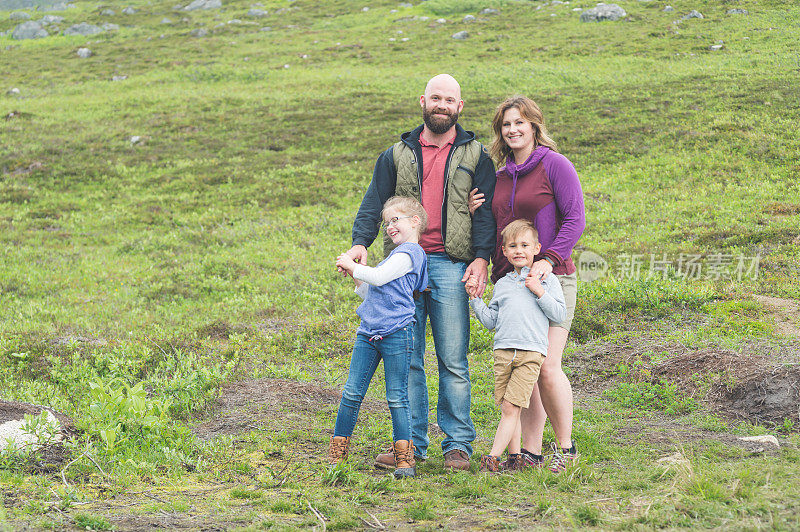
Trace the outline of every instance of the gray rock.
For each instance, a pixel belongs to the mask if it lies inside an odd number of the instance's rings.
[[[674,8],[672,6],[668,5],[664,7],[663,12],[673,12],[674,10]]]
[[[479,12],[479,14],[484,15],[495,14],[499,13],[499,10],[491,8],[485,8]]]
[[[141,137],[137,135],[134,135],[129,138],[130,143],[132,144],[136,144],[140,142],[141,141]]]
[[[15,87],[10,89],[6,92],[7,95],[12,96],[19,95],[21,90]]]
[[[227,24],[234,24],[234,25],[238,24],[242,24],[242,21],[238,19],[232,19],[227,22]]]
[[[370,8],[366,6],[362,8],[362,12],[366,12],[369,11]],[[288,68],[286,65],[284,66]]]
[[[187,11],[200,10],[204,10],[217,9],[222,7],[222,3],[221,0],[194,0],[188,5],[183,9]]]
[[[550,4],[553,5],[561,5],[566,3],[560,0],[551,0]]]
[[[716,45],[712,45],[708,48],[712,51],[718,51],[724,48],[724,45],[722,44],[714,44]]]
[[[406,2],[402,2],[404,3],[400,3],[398,7],[401,8],[408,8],[413,7],[413,4]]]
[[[69,8],[73,8],[76,7],[72,4],[68,4],[61,2],[55,3],[51,5],[43,6],[38,9],[41,11],[63,11]]]
[[[427,21],[431,18],[427,16],[420,16],[419,19],[421,21]]]
[[[255,8],[248,11],[246,16],[254,18],[258,18],[266,16],[268,13],[265,11],[261,9],[255,9]]]
[[[116,14],[114,10],[110,9],[103,9],[100,13],[101,15],[106,16],[113,16]]]
[[[87,36],[102,33],[103,29],[95,25],[89,24],[84,22],[72,26],[64,30],[63,35],[68,36],[74,35],[78,35]]]
[[[50,34],[43,28],[39,22],[32,21],[28,21],[18,25],[12,32],[12,38],[16,40],[34,39],[47,37]]]
[[[627,14],[623,8],[615,4],[604,4],[585,11],[580,14],[580,22],[591,22],[612,21],[616,21],[627,16]]]
[[[122,9],[122,13],[124,14],[131,15],[136,13],[138,11],[134,8],[130,7],[126,7]]]
[[[198,28],[200,29],[195,29],[190,32],[190,35],[194,37],[204,37],[208,35],[208,31],[207,30],[203,28]]]
[[[103,30],[108,31],[114,31],[119,30],[119,25],[111,23],[103,23],[101,26]]]
[[[163,24],[168,24],[166,25],[172,24],[172,21],[168,18],[163,18],[160,23]]]
[[[51,24],[58,24],[64,21],[64,17],[59,16],[55,15],[44,15],[39,22],[44,26]]]
[[[77,51],[77,55],[81,58],[88,58],[92,56],[92,53],[90,49],[86,48],[79,48]]]
[[[436,23],[443,24],[447,23],[447,20],[444,18],[440,18],[436,20]]]
[[[681,20],[688,20],[694,18],[702,19],[704,17],[700,12],[696,10],[692,10],[691,12],[681,17]]]
[[[21,11],[17,12],[10,13],[9,20],[21,21],[24,20],[30,20],[31,16],[29,13]]]
[[[112,76],[112,81],[116,82],[119,81],[124,81],[129,76],[125,75],[114,75],[116,76]]]
[[[462,21],[465,22],[472,22],[476,20],[476,17],[473,15],[469,14],[465,16]]]
[[[272,27],[266,26],[260,28],[260,31],[265,32],[271,31],[272,29]]]
[[[454,33],[452,36],[453,39],[458,40],[463,40],[467,39],[469,35],[467,31],[461,31]]]
[[[737,8],[733,9],[729,9],[726,13],[726,14],[731,15],[747,15],[748,13],[749,12],[745,9]]]

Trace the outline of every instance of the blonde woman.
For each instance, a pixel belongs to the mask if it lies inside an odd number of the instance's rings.
[[[492,123],[494,136],[491,153],[499,168],[492,204],[492,211],[497,223],[497,243],[501,242],[500,233],[511,222],[518,219],[532,220],[539,234],[541,250],[536,256],[529,275],[543,279],[552,272],[560,281],[567,305],[567,315],[564,321],[550,324],[548,334],[549,346],[529,407],[521,412],[523,456],[528,466],[544,467],[542,444],[545,422],[549,417],[558,443],[552,445],[553,455],[549,469],[558,474],[579,457],[572,436],[573,396],[570,382],[562,369],[562,357],[574,313],[577,291],[576,269],[571,254],[585,227],[585,215],[582,189],[576,172],[569,160],[557,151],[557,146],[546,130],[541,109],[533,100],[523,96],[514,96],[504,101],[497,109]],[[491,279],[494,283],[512,269],[499,244],[494,254]],[[474,189],[470,196],[470,211],[484,203],[484,197]]]

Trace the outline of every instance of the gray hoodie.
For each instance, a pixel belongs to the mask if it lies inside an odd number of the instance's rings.
[[[542,282],[545,292],[540,299],[524,285],[530,268],[526,267],[518,274],[513,270],[497,281],[491,301],[487,306],[481,298],[473,298],[470,303],[479,321],[489,329],[495,329],[494,349],[516,349],[540,352],[546,356],[548,344],[548,331],[550,322],[558,323],[566,319],[566,306],[560,282],[555,275],[550,274]]]

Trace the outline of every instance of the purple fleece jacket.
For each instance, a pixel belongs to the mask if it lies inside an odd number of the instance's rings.
[[[576,270],[571,257],[573,248],[585,229],[585,212],[581,185],[574,167],[567,158],[545,146],[538,146],[522,165],[516,165],[513,160],[506,161],[506,166],[497,171],[497,179],[492,205],[492,210],[497,223],[497,247],[493,258],[492,281],[496,282],[512,269],[502,252],[501,231],[512,221],[522,218],[532,221],[538,232],[542,249],[536,260],[548,257],[555,265],[552,273],[558,275],[571,274]]]

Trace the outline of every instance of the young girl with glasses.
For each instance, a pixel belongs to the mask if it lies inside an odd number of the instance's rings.
[[[415,476],[415,462],[411,437],[411,417],[408,395],[408,379],[411,357],[414,346],[413,330],[415,310],[414,293],[427,289],[427,258],[418,240],[427,223],[427,216],[421,204],[413,198],[396,196],[385,202],[382,214],[386,233],[396,247],[383,262],[374,268],[354,262],[350,256],[343,254],[337,257],[336,266],[354,278],[357,294],[365,300],[356,310],[361,322],[356,335],[347,381],[344,388],[329,449],[329,462],[334,464],[347,459],[350,440],[366,391],[381,359],[384,363],[387,400],[393,423],[393,450],[396,463],[395,478]]]

